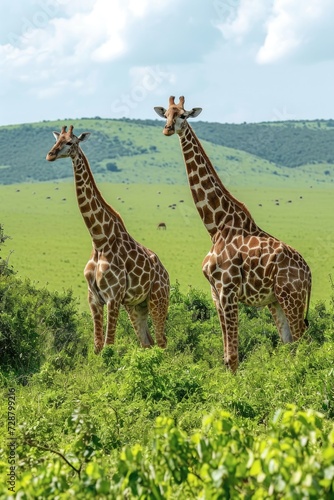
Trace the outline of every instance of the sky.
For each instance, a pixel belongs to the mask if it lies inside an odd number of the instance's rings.
[[[201,121],[231,123],[334,118],[334,0],[29,0],[1,0],[2,14],[0,21],[0,125],[27,123],[49,120],[89,117],[157,119],[153,106],[168,106],[169,95],[185,95],[185,108],[202,107]]]

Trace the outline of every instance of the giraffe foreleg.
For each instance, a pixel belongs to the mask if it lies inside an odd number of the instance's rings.
[[[95,296],[89,288],[88,295],[88,300],[94,325],[94,350],[95,354],[99,354],[103,347],[104,342],[103,331],[103,304],[97,302]]]
[[[138,338],[142,347],[147,348],[151,347],[154,343],[153,339],[150,334],[148,326],[148,307],[146,302],[143,302],[134,306],[126,305],[125,307]]]

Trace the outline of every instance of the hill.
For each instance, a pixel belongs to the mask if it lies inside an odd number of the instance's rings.
[[[194,122],[193,127],[199,138],[213,143],[247,152],[278,165],[292,168],[306,164],[323,163],[334,164],[334,120],[297,121],[287,121],[233,124],[224,123]],[[162,122],[155,120],[149,120],[143,121],[137,120],[136,123],[149,124],[155,126],[160,126]]]
[[[322,181],[330,180],[334,158],[334,128],[330,120],[311,122],[283,122],[241,125],[197,122],[193,124],[196,132],[204,144],[218,171],[224,166],[224,173],[235,172],[237,166],[238,172],[243,171],[243,175],[254,169],[276,175],[289,176],[291,167],[314,166],[310,170],[329,176]],[[66,124],[73,124],[77,133],[84,131],[92,131],[92,138],[86,143],[84,148],[89,158],[93,172],[101,180],[128,183],[136,183],[145,176],[146,183],[183,184],[186,180],[185,173],[180,167],[181,154],[174,138],[167,139],[155,129],[163,125],[162,120],[135,120],[89,119],[85,118],[75,120],[65,120]],[[64,179],[72,176],[71,166],[69,162],[62,162],[55,167],[45,163],[45,155],[53,143],[52,130],[59,131],[64,121],[52,121],[39,123],[0,127],[0,184],[9,184]]]
[[[281,166],[296,167],[306,164],[325,163],[334,164],[334,128],[327,125],[319,121],[315,122],[291,122],[287,122],[237,125],[231,124],[199,124],[195,126],[200,137],[218,144],[243,150]]]

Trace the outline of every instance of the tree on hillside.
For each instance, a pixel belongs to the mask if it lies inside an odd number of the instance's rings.
[[[117,163],[113,162],[108,162],[106,165],[107,170],[113,172],[119,172],[122,170],[118,167]]]
[[[11,266],[10,267],[8,263],[9,261],[10,253],[9,256],[5,259],[3,259],[0,254],[0,276],[3,275],[8,275],[13,273],[14,272]],[[1,247],[9,237],[10,236],[5,235],[3,227],[3,226],[0,222],[0,253],[1,251]]]

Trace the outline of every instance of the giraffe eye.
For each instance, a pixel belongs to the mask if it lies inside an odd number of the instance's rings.
[[[72,142],[70,141],[68,142],[66,142],[67,147],[68,146],[71,146]]]
[[[180,117],[181,119],[185,119],[186,118],[185,114],[181,114]]]

